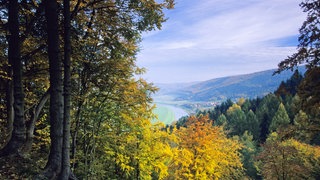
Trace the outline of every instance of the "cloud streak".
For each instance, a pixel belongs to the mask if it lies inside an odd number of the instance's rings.
[[[241,1],[237,0],[177,0],[177,4],[175,9],[167,13],[169,20],[164,25],[163,30],[144,35],[141,52],[138,56],[138,65],[145,67],[149,70],[145,76],[149,81],[158,82],[182,82],[206,80],[212,78],[238,74],[248,73],[273,68],[284,58],[294,52],[295,48],[292,42],[298,35],[298,30],[305,18],[305,14],[303,14],[298,5],[299,0],[245,0]]]

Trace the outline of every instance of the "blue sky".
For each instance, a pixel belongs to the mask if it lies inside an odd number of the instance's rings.
[[[141,50],[138,55],[138,66],[147,68],[147,73],[142,76],[148,81],[156,83],[171,83],[201,81],[219,77],[249,73],[269,69],[276,68],[278,63],[285,58],[295,52],[299,33],[299,29],[305,19],[305,15],[299,7],[300,0],[176,0],[176,5],[174,10],[166,11],[166,15],[169,19],[163,25],[162,30],[158,31],[154,31],[143,34],[143,40],[141,44]]]

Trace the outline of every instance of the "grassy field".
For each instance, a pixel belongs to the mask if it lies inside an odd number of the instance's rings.
[[[174,121],[176,120],[175,117],[174,111],[172,111],[169,107],[161,106],[157,106],[157,108],[155,108],[153,112],[158,115],[158,119],[162,122],[166,124],[170,124]]]

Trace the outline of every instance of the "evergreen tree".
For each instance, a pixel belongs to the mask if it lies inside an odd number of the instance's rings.
[[[242,159],[243,166],[245,170],[247,176],[248,176],[253,179],[258,179],[262,178],[258,175],[258,171],[255,164],[255,156],[256,156],[258,152],[257,150],[257,146],[254,140],[253,141],[253,136],[247,131],[245,131],[243,135],[240,138],[241,143],[244,145],[243,149],[241,149]]]
[[[230,131],[229,135],[231,136],[236,135],[242,135],[245,131],[247,129],[247,125],[245,113],[242,111],[240,106],[236,104],[233,104],[227,111],[227,124],[226,126]]]
[[[254,140],[258,140],[259,138],[260,129],[259,128],[259,122],[255,114],[251,109],[246,115],[246,128],[249,133],[252,134]]]
[[[225,115],[223,114],[221,114],[214,122],[215,125],[220,126],[225,126],[227,122],[227,119]]]
[[[276,131],[278,128],[282,128],[290,124],[290,119],[284,106],[281,102],[277,111],[272,119],[271,123],[269,127],[269,131],[272,132]]]
[[[261,101],[257,107],[256,113],[255,113],[257,117],[260,124],[260,137],[259,139],[261,143],[265,142],[266,139],[269,133],[269,127],[272,120],[279,106],[280,102],[278,98],[273,94],[268,94],[267,96],[263,97]]]

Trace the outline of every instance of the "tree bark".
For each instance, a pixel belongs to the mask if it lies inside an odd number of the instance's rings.
[[[13,95],[13,91],[12,80],[7,80],[6,95],[6,103],[7,125],[7,131],[8,135],[6,143],[7,142],[11,139],[11,137],[13,129],[14,114],[13,105],[14,98]],[[12,70],[11,65],[12,67],[12,62],[9,62],[8,72],[8,76],[11,77],[12,77]]]
[[[63,138],[63,97],[62,93],[63,89],[62,78],[62,64],[60,56],[59,47],[58,17],[58,5],[56,0],[45,0],[45,14],[47,23],[48,45],[49,68],[50,80],[50,106],[49,110],[50,124],[50,137],[51,141],[49,158],[47,164],[43,173],[38,177],[40,178],[44,177],[50,179],[57,179],[61,171],[62,150]]]
[[[65,180],[69,179],[71,166],[70,165],[70,116],[71,86],[71,80],[70,59],[71,49],[70,18],[70,0],[65,0],[63,1],[64,9],[64,13],[63,11],[64,17],[64,108],[63,129],[63,137],[62,158],[62,169],[60,177],[60,179]]]
[[[9,62],[12,63],[13,81],[13,94],[14,98],[13,105],[14,113],[13,128],[10,140],[6,145],[0,152],[0,156],[5,156],[11,154],[17,153],[24,143],[26,139],[26,129],[24,117],[24,95],[22,83],[22,64],[20,54],[20,48],[19,29],[18,4],[18,0],[9,0],[8,12],[9,14],[8,18],[9,29],[10,35],[8,45],[9,43],[8,56]],[[7,107],[8,109],[8,113],[10,113],[11,107]],[[8,118],[10,118],[10,114],[8,114]],[[8,103],[11,106],[10,102]],[[8,94],[10,95],[10,91]]]

